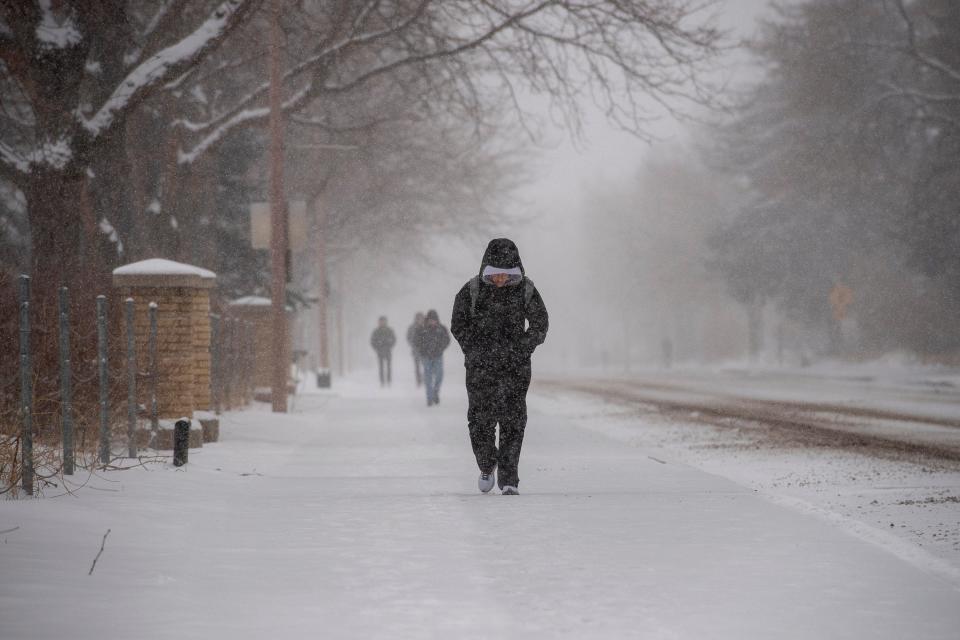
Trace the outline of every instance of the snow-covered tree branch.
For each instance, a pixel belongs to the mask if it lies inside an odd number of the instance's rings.
[[[193,256],[200,226],[209,225],[226,179],[218,170],[229,163],[231,180],[242,183],[251,167],[219,153],[224,148],[240,148],[251,163],[259,154],[257,128],[268,120],[265,16],[258,11],[264,0],[27,0],[0,3],[0,178],[19,187],[26,203],[32,265],[41,298],[77,277],[96,278],[105,263],[167,246]],[[485,173],[470,162],[470,154],[447,156],[448,149],[502,150],[491,137],[524,117],[517,95],[528,90],[545,96],[575,130],[583,110],[582,99],[591,95],[622,127],[642,136],[656,103],[680,111],[679,102],[707,102],[698,81],[720,38],[697,0],[303,0],[283,5],[283,110],[291,119],[291,131],[325,153],[371,154],[367,162],[350,165],[390,171],[392,194],[381,190],[377,203],[356,214],[410,221],[419,204],[430,214],[417,218],[417,225],[447,225],[440,213],[451,199],[482,201],[452,177],[460,169],[491,190],[504,173]],[[427,146],[403,145],[384,133],[392,128],[438,133]],[[106,243],[97,223],[107,217],[119,241]],[[411,153],[434,163],[432,172],[413,172]],[[349,228],[367,234],[374,219],[364,217]],[[231,184],[231,189],[249,199],[248,185]],[[411,174],[423,182],[421,190],[404,183]],[[321,153],[311,158],[314,163],[334,162]],[[390,164],[399,157],[412,167]],[[370,179],[371,189],[387,187]]]
[[[6,144],[0,140],[0,174],[17,184],[21,183],[27,175],[29,170],[29,163],[25,157],[21,155]]]
[[[353,9],[352,18],[340,13],[327,31],[308,31],[310,38],[320,36],[318,45],[290,63],[283,79],[296,86],[296,99],[286,100],[285,109],[294,113],[325,97],[349,93],[378,78],[410,70],[440,81],[452,80],[461,99],[468,101],[479,78],[500,77],[502,90],[514,91],[513,83],[527,84],[552,96],[574,122],[582,83],[593,86],[604,99],[604,107],[623,127],[641,135],[651,115],[641,104],[641,97],[650,99],[676,114],[683,109],[672,101],[707,102],[707,92],[699,83],[697,73],[715,51],[719,33],[696,23],[699,5],[659,1],[638,6],[620,3],[541,0],[519,4],[493,0],[480,3],[420,0],[410,3],[367,2]],[[189,141],[181,158],[194,158],[223,138],[232,129],[262,122],[268,114],[262,109],[269,85],[262,83],[204,121],[180,120],[178,124],[201,139]]]
[[[243,21],[248,14],[260,3],[256,0],[226,0],[215,9],[207,20],[186,38],[161,50],[132,70],[92,118],[83,121],[83,126],[90,135],[95,138],[105,133],[116,121],[117,114],[132,109],[152,91],[198,63],[208,52],[217,47],[236,25]]]

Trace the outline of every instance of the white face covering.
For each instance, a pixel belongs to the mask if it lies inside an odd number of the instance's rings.
[[[482,279],[487,283],[492,284],[491,276],[499,274],[505,274],[509,276],[507,283],[507,285],[516,285],[522,280],[523,276],[521,269],[517,267],[506,269],[491,266],[487,265],[483,270],[482,275]]]

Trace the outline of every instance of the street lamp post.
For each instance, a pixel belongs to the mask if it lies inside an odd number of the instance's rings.
[[[318,284],[318,307],[317,311],[318,319],[317,327],[318,333],[318,368],[323,371],[329,376],[330,363],[329,358],[328,327],[327,313],[328,305],[326,250],[326,209],[322,200],[319,198],[314,201],[316,232],[315,239],[316,273]]]
[[[279,21],[282,4],[281,0],[272,0],[270,10],[270,90],[269,94],[270,108],[269,124],[270,144],[270,184],[272,303],[272,347],[273,363],[271,380],[272,411],[285,413],[287,409],[287,374],[286,349],[288,328],[285,309],[286,305],[287,258],[288,249],[287,214],[284,193],[283,157],[282,80],[281,74],[282,34]]]

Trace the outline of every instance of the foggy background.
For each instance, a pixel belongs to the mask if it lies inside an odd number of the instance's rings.
[[[936,363],[955,362],[960,352],[958,226],[960,111],[960,9],[948,0],[795,0],[773,4],[759,0],[722,0],[686,13],[697,3],[661,2],[654,8],[690,30],[677,36],[678,59],[658,58],[653,38],[633,21],[618,63],[596,69],[519,32],[490,41],[484,56],[400,67],[392,76],[365,76],[380,58],[433,43],[427,33],[324,66],[301,90],[288,81],[287,97],[319,95],[288,111],[285,140],[285,196],[308,204],[308,230],[298,230],[287,301],[298,310],[292,334],[309,367],[317,364],[317,292],[327,292],[333,369],[373,366],[369,337],[379,315],[387,315],[401,342],[415,312],[435,308],[448,323],[454,294],[476,272],[488,239],[505,235],[515,242],[551,313],[551,334],[535,360],[541,370],[606,369],[733,363],[800,367],[825,358],[859,361],[886,357]],[[130,2],[124,17],[75,15],[69,4],[46,7],[38,32],[14,12],[5,16],[4,30],[44,52],[66,56],[35,77],[52,83],[43,106],[12,57],[2,78],[4,174],[0,174],[0,283],[9,296],[18,273],[33,273],[40,287],[77,277],[76,286],[99,289],[115,266],[162,256],[219,273],[215,310],[243,295],[271,296],[270,266],[267,251],[251,246],[249,205],[268,200],[265,14],[254,6],[221,44],[140,102],[110,93],[137,60],[165,44],[151,41],[159,32],[175,43],[208,18],[213,4],[199,1],[174,19],[150,3]],[[304,2],[283,18],[285,70],[307,68],[336,3]],[[324,238],[327,275],[319,281],[315,238]],[[76,125],[79,112],[87,130],[68,143],[56,132]],[[112,33],[127,27],[136,47],[111,46]],[[97,37],[90,50],[78,52],[81,25]],[[7,305],[0,329],[15,332],[13,305]],[[453,3],[461,17],[475,10],[469,3]]]
[[[781,2],[729,1],[715,5],[716,24],[726,31],[729,44],[707,76],[724,98],[720,111],[691,109],[680,119],[665,113],[648,125],[649,139],[641,140],[618,129],[594,106],[586,106],[583,130],[575,136],[548,121],[532,147],[524,178],[504,205],[509,222],[485,227],[476,238],[436,238],[424,260],[371,275],[381,292],[366,297],[349,324],[360,323],[348,352],[353,363],[367,365],[373,360],[365,336],[381,311],[401,334],[417,309],[435,308],[447,319],[454,293],[477,269],[486,239],[503,235],[514,239],[551,312],[551,336],[538,352],[536,367],[561,371],[592,369],[623,371],[636,368],[712,364],[803,366],[825,360],[955,363],[959,344],[951,319],[960,309],[955,273],[958,246],[957,171],[957,87],[952,72],[960,61],[956,46],[938,50],[936,61],[952,60],[949,70],[909,72],[903,6],[937,23],[908,25],[931,38],[932,49],[960,33],[956,6],[948,3]],[[943,88],[937,96],[913,94],[910,76]],[[524,95],[524,106],[537,113],[548,111],[538,96]],[[842,287],[853,299],[840,310],[831,296]]]
[[[586,104],[583,130],[577,136],[548,120],[530,154],[526,177],[505,204],[510,222],[488,227],[469,240],[455,233],[427,242],[428,254],[366,272],[360,264],[357,285],[370,290],[348,314],[347,360],[352,367],[374,367],[375,357],[367,342],[379,316],[386,314],[400,341],[395,356],[403,373],[407,370],[405,332],[416,312],[435,308],[448,327],[454,295],[478,270],[487,239],[506,236],[517,242],[528,275],[536,282],[551,315],[549,339],[538,349],[535,366],[540,370],[565,371],[572,367],[615,370],[662,365],[662,340],[672,340],[676,361],[692,363],[745,361],[748,357],[747,312],[724,292],[724,283],[705,268],[702,240],[723,213],[716,209],[683,210],[690,199],[676,191],[703,187],[692,183],[659,183],[644,174],[645,167],[668,179],[672,167],[688,161],[698,153],[690,139],[690,124],[664,113],[648,127],[653,138],[645,141],[612,125],[595,105]],[[733,43],[752,37],[769,11],[768,0],[721,0],[712,12]],[[728,86],[743,85],[759,77],[758,67],[739,45],[725,52],[711,79]],[[523,107],[545,119],[547,100],[526,93]],[[458,365],[463,358],[453,343],[447,364]],[[301,338],[310,344],[312,327],[303,326]],[[628,242],[614,242],[631,228],[634,232]],[[448,366],[448,373],[459,374],[459,367]]]

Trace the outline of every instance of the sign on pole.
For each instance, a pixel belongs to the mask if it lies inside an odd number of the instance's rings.
[[[249,205],[250,218],[251,246],[256,249],[269,249],[271,236],[270,202],[254,202]],[[308,235],[307,210],[307,203],[301,200],[288,202],[289,248],[294,251],[301,251],[305,249]]]
[[[846,319],[847,310],[848,306],[853,302],[853,293],[851,288],[841,283],[839,283],[834,286],[829,295],[829,301],[833,309],[833,316],[836,321],[840,321]]]

